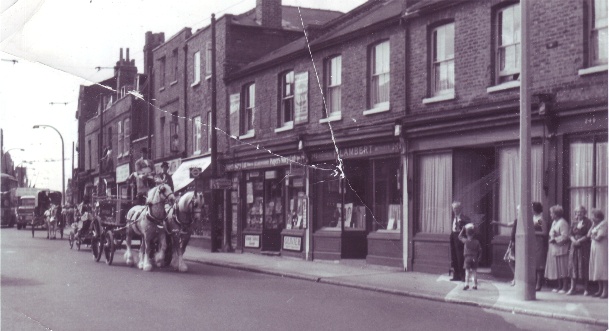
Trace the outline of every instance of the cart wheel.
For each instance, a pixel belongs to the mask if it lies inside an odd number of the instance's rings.
[[[91,241],[91,247],[94,258],[94,259],[97,263],[101,258],[103,246],[103,242],[99,239],[97,238],[93,238]]]
[[[69,243],[68,241],[70,249],[72,249],[74,244],[74,233],[72,232],[70,232],[68,239]]]
[[[106,264],[110,265],[112,264],[115,251],[116,247],[115,248],[114,236],[112,232],[113,231],[107,231],[104,237],[103,251],[105,256],[106,262]]]

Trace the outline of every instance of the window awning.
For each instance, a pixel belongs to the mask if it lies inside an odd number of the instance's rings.
[[[176,171],[172,174],[172,178],[174,186],[174,191],[178,191],[183,188],[189,185],[193,180],[193,178],[190,178],[190,168],[200,168],[203,173],[207,167],[208,168],[211,163],[211,156],[206,156],[208,157],[204,157],[192,160],[182,161],[182,162]]]

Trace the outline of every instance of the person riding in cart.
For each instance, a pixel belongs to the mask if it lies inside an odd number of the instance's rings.
[[[82,202],[77,206],[78,220],[75,224],[76,226],[75,237],[80,238],[81,234],[85,234],[88,230],[93,219],[92,211],[90,204],[90,197],[87,195],[85,195]]]
[[[147,158],[148,152],[147,148],[142,148],[141,152],[142,152],[141,158],[135,162],[135,172],[130,175],[129,180],[131,181],[135,181],[136,187],[136,204],[140,205],[144,205],[146,200],[147,194],[148,191],[155,186],[154,173],[154,165],[152,161]]]

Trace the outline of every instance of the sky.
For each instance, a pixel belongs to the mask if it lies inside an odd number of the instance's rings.
[[[33,129],[34,124],[50,125],[59,131],[64,141],[66,180],[71,177],[73,145],[77,137],[77,124],[75,116],[80,85],[90,85],[113,76],[112,68],[119,59],[119,48],[130,48],[130,58],[134,59],[139,72],[143,71],[143,48],[145,31],[164,32],[166,40],[186,26],[195,29],[209,25],[212,12],[218,18],[225,14],[240,14],[255,7],[256,0],[182,0],[175,2],[150,0],[0,0],[0,123],[4,136],[4,151],[8,151],[16,164],[27,164],[29,181],[39,187],[61,190],[61,139],[53,129]],[[362,4],[367,0],[282,0],[284,5],[326,9],[346,12]]]

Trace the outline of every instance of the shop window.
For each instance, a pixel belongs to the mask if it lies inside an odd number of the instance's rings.
[[[589,44],[590,62],[591,66],[607,64],[607,52],[608,46],[607,42],[608,36],[607,37],[608,25],[608,9],[607,0],[592,0],[592,7],[590,11],[592,17],[591,18],[589,26]]]
[[[373,161],[372,165],[374,169],[373,185],[374,189],[372,193],[373,205],[374,206],[372,218],[373,230],[378,231],[399,231],[402,219],[401,208],[401,203],[402,197],[401,192],[400,167],[398,158],[388,158]]]
[[[595,208],[599,208],[607,215],[608,194],[607,169],[608,147],[606,140],[601,142],[594,140],[581,140],[572,142],[569,146],[569,185],[568,189],[570,204],[570,212],[572,212],[579,206],[584,206],[588,210]]]
[[[264,217],[264,229],[283,229],[285,224],[284,219],[284,208],[283,187],[285,178],[280,170],[269,170],[264,172],[265,193],[264,206],[265,204]]]
[[[328,229],[336,229],[340,230],[341,226],[341,217],[340,213],[342,201],[342,181],[339,176],[335,176],[335,168],[324,165],[319,165],[314,169],[310,170],[311,177],[310,184],[311,190],[314,195],[313,202],[315,217],[312,218],[315,220],[314,229],[318,230],[323,228]]]
[[[519,203],[520,182],[519,179],[519,147],[506,147],[498,150],[499,158],[499,221],[502,223],[509,223],[517,218],[517,207]],[[531,202],[541,202],[543,189],[543,172],[542,149],[542,145],[533,145],[531,149]],[[509,235],[511,232],[511,228],[502,227],[498,227],[500,235]],[[550,206],[543,206],[547,211]]]
[[[307,228],[307,203],[305,187],[304,168],[292,165],[288,175],[285,180],[288,181],[287,195],[286,220],[286,229],[300,229]]]
[[[417,232],[440,234],[449,234],[451,230],[449,221],[451,216],[452,190],[452,154],[449,152],[439,154],[421,155],[418,160],[417,167],[418,165],[418,216],[416,219]]]
[[[432,96],[436,96],[450,94],[454,95],[455,73],[455,68],[454,64],[455,60],[454,44],[455,32],[455,27],[454,23],[450,23],[435,28],[432,32],[432,62],[431,66],[432,80]]]
[[[496,83],[499,84],[511,81],[518,81],[520,72],[520,56],[521,48],[520,39],[521,31],[520,4],[515,4],[510,6],[502,8],[497,11],[497,26],[496,65]]]

